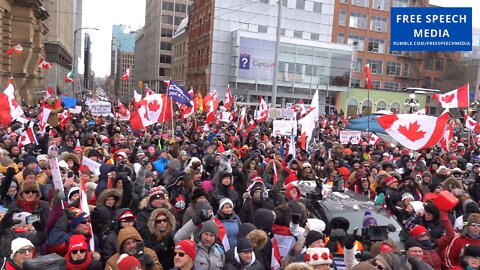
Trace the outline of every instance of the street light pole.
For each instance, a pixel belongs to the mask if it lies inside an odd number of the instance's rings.
[[[281,31],[281,16],[282,4],[282,0],[278,0],[278,10],[276,36],[274,66],[273,82],[272,87],[272,97],[271,104],[272,108],[275,108],[277,95],[277,87],[278,73],[279,67],[278,69],[279,61],[278,62],[279,54],[279,50]]]
[[[100,29],[92,27],[83,27],[74,30],[73,43],[73,53],[72,70],[75,68],[76,68],[76,36],[77,32],[85,29],[94,30],[100,30]],[[72,83],[72,94],[75,99],[75,78]],[[78,73],[78,69],[74,70]],[[77,75],[76,73],[75,76]]]

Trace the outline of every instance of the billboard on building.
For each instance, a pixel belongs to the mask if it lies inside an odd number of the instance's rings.
[[[238,64],[238,77],[243,79],[266,80],[273,81],[274,68],[275,42],[242,37],[240,37],[239,61]]]

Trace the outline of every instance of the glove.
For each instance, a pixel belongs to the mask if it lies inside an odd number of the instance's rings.
[[[354,246],[355,240],[355,236],[353,235],[347,235],[344,239],[344,245],[345,249],[352,249]]]
[[[212,215],[208,210],[202,209],[198,211],[197,211],[196,215],[192,218],[193,223],[198,226],[199,225],[206,221],[211,219]]]
[[[65,195],[63,191],[61,191],[57,190],[54,198],[53,199],[53,204],[58,205],[56,204],[61,204],[61,202],[65,197]]]
[[[291,220],[293,224],[299,224],[301,219],[301,214],[292,214],[292,220]]]

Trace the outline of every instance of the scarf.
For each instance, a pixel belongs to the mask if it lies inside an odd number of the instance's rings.
[[[72,261],[72,260],[69,253],[65,256],[66,260],[67,269],[83,270],[87,270],[91,263],[93,259],[92,254],[90,251],[87,251],[85,259],[83,259],[79,261]]]
[[[17,202],[21,207],[24,211],[31,213],[36,208],[39,203],[40,200],[38,199],[29,202],[22,200],[21,201],[19,197],[17,197]]]

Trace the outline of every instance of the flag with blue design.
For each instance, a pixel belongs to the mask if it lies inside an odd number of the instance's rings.
[[[191,102],[192,98],[182,87],[178,85],[173,81],[171,80],[168,86],[167,91],[167,96],[172,98],[175,101],[181,104],[183,104],[187,106],[187,107],[191,107],[190,100]]]

